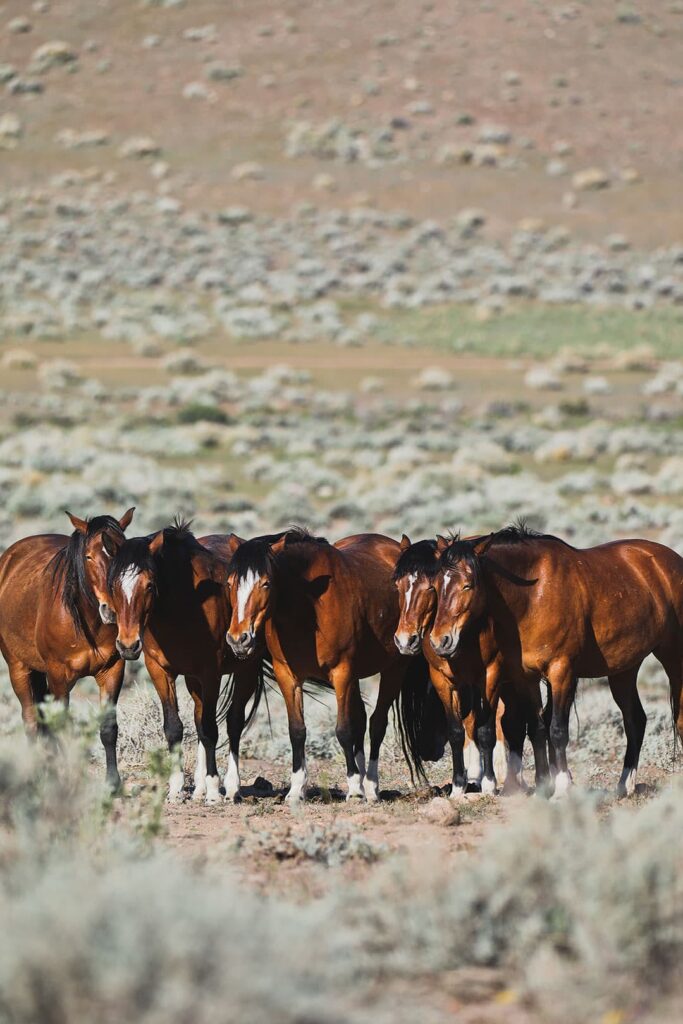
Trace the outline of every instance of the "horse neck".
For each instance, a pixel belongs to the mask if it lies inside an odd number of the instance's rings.
[[[536,580],[538,573],[538,552],[533,541],[528,541],[517,545],[506,545],[492,548],[484,561],[485,583],[487,591],[487,603],[489,610],[489,618],[492,623],[504,612],[513,614],[518,621],[527,613],[536,593],[536,586],[518,582],[506,576],[505,571],[523,580]],[[497,571],[497,566],[504,571]]]

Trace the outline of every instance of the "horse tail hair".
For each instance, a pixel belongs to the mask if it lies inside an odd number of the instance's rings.
[[[263,656],[259,664],[256,685],[249,710],[246,716],[242,732],[246,731],[252,723],[259,709],[261,701],[264,697],[268,713],[268,718],[270,723],[270,716],[266,691],[268,685],[272,686],[274,675],[271,662],[268,656]],[[234,699],[236,682],[235,674],[234,672],[227,675],[221,687],[216,712],[216,721],[219,726],[226,721]]]
[[[402,750],[409,769],[412,784],[429,783],[424,766],[424,760],[437,760],[443,750],[436,756],[438,714],[439,708],[445,724],[445,716],[441,702],[431,684],[428,664],[422,654],[409,658],[409,664],[402,683],[398,699],[394,706],[394,719]],[[438,710],[434,701],[438,702]]]

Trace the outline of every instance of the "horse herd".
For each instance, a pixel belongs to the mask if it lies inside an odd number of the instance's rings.
[[[105,515],[86,520],[68,513],[74,533],[28,537],[13,544],[0,558],[0,647],[30,735],[45,729],[41,705],[48,694],[66,705],[76,680],[92,674],[99,685],[102,708],[100,733],[106,756],[107,783],[118,789],[116,709],[127,661],[143,657],[162,706],[165,736],[170,750],[178,750],[183,734],[176,694],[177,676],[183,675],[192,698],[198,741],[193,797],[213,804],[222,797],[215,755],[221,721],[226,720],[230,759],[223,783],[227,800],[240,797],[239,749],[242,732],[256,712],[268,677],[274,678],[286,704],[292,751],[290,802],[305,798],[307,787],[303,683],[331,686],[337,702],[336,734],[346,759],[348,798],[379,798],[379,755],[393,705],[411,777],[424,777],[424,762],[439,759],[449,743],[453,762],[452,795],[457,797],[473,784],[488,793],[522,786],[522,752],[527,735],[533,747],[537,792],[562,796],[572,781],[567,761],[568,723],[579,677],[606,677],[623,719],[627,743],[619,794],[633,794],[646,717],[637,690],[638,668],[652,652],[669,676],[673,720],[683,740],[683,559],[671,549],[648,540],[623,540],[581,550],[517,524],[487,535],[399,541],[375,534],[359,534],[332,543],[295,528],[245,541],[233,534],[196,537],[182,521],[146,537],[125,538],[134,510],[118,519]],[[365,761],[366,714],[358,680],[379,673],[378,700],[369,722],[369,761]],[[179,768],[170,777],[169,798],[179,799],[186,783]],[[547,701],[543,705],[541,682],[547,683]]]

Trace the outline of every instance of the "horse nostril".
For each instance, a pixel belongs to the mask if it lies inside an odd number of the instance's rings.
[[[415,646],[418,642],[419,638],[417,633],[412,633],[408,638],[407,644],[411,647]]]
[[[240,643],[245,644],[249,642],[250,638],[250,633],[245,631],[241,633],[239,640]]]

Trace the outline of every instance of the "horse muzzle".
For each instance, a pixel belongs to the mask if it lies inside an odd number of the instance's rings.
[[[116,647],[119,654],[123,660],[130,661],[138,660],[142,652],[143,647],[142,640],[139,638],[131,644],[127,645],[123,644],[120,640],[116,639]]]
[[[449,657],[453,655],[458,647],[460,636],[460,631],[456,630],[453,632],[445,634],[437,639],[432,635],[430,638],[431,645],[435,653],[440,657]]]
[[[250,631],[244,631],[237,638],[228,632],[226,636],[227,641],[233,653],[238,659],[243,660],[248,658],[253,654],[256,646],[256,638],[254,633]]]
[[[99,609],[100,618],[104,624],[115,624],[117,620],[115,612],[111,608],[106,602],[100,602]]]
[[[413,656],[420,653],[422,644],[422,637],[420,633],[402,634],[394,634],[394,642],[400,654],[408,656]]]

